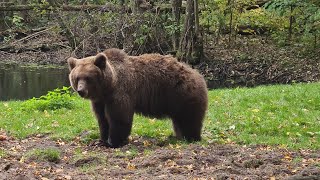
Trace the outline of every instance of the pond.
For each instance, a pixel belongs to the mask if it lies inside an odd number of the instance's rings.
[[[53,66],[31,65],[23,65],[8,63],[0,63],[0,101],[13,100],[23,100],[28,99],[34,97],[40,97],[41,95],[45,95],[48,91],[65,86],[70,86],[69,82],[68,77],[69,72],[67,66]]]

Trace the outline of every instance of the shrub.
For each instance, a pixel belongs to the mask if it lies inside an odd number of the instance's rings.
[[[70,109],[74,108],[75,102],[74,104],[74,99],[75,97],[72,92],[70,87],[65,87],[61,88],[58,88],[48,92],[47,94],[42,96],[38,98],[34,97],[22,103],[22,110],[38,110],[42,111],[47,110],[55,110],[63,108]]]

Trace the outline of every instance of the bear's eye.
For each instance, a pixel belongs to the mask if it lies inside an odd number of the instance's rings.
[[[92,79],[91,77],[85,77],[84,80],[89,83],[93,80]]]

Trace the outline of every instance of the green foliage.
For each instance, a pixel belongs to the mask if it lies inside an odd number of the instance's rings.
[[[27,111],[28,110],[38,110],[42,111],[47,110],[55,110],[63,108],[70,109],[74,107],[74,97],[70,87],[63,87],[62,89],[58,88],[52,91],[50,91],[45,95],[42,96],[38,98],[33,98],[26,101],[22,103],[22,109]]]
[[[60,161],[60,154],[61,154],[59,150],[55,148],[47,148],[43,149],[35,149],[28,152],[25,156],[26,158],[30,160],[43,161],[54,162],[56,163]]]
[[[304,45],[308,48],[311,46],[316,47],[318,46],[317,41],[317,35],[320,31],[320,5],[316,1],[304,0],[274,0],[267,3],[264,7],[269,11],[278,13],[280,16],[285,17],[289,22],[292,18],[292,28],[294,39],[288,39],[293,41],[296,43],[300,43]],[[284,33],[280,31],[281,32],[275,32],[276,37],[279,38],[280,42],[285,40],[283,38],[291,37],[291,35],[284,36]],[[284,24],[284,29],[289,29],[289,23]]]
[[[202,9],[200,13],[200,25],[201,25],[208,28],[209,30],[213,32],[218,33],[220,27],[221,30],[221,27],[226,26],[227,17],[225,16],[224,15],[224,11],[226,11],[227,7],[227,1],[223,0],[201,0],[200,3],[200,8]]]
[[[23,19],[23,18],[17,15],[13,15],[12,20],[13,25],[17,27],[17,28],[21,28],[23,25],[23,21],[22,23]]]
[[[236,1],[220,0],[200,0],[200,6],[201,10],[200,15],[200,23],[207,31],[212,32],[218,37],[221,33],[230,33],[230,29],[234,34],[240,30],[244,32],[253,34],[263,32],[263,33],[267,32],[273,39],[281,45],[298,45],[303,47],[302,50],[306,50],[319,47],[320,19],[320,5],[319,1],[311,0],[273,0],[269,1],[261,8],[247,10],[246,8],[257,4],[257,0],[240,0]]]

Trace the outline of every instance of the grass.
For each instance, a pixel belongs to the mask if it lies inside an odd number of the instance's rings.
[[[4,149],[0,149],[0,158],[4,158],[7,154],[5,150]]]
[[[201,143],[214,142],[220,142],[224,143],[235,142],[239,144],[261,144],[278,146],[295,149],[300,148],[307,149],[320,149],[320,83],[311,83],[309,84],[278,85],[249,88],[222,89],[209,91],[209,107],[204,126],[203,135],[204,139]],[[33,134],[49,134],[53,138],[60,138],[66,140],[71,140],[80,135],[88,131],[87,140],[98,138],[98,128],[97,123],[90,109],[90,105],[89,101],[79,98],[75,98],[75,105],[74,109],[43,110],[45,111],[35,110],[23,111],[20,107],[23,101],[16,101],[0,102],[0,127],[10,135],[20,138],[24,138]],[[144,117],[139,115],[135,115],[132,132],[132,136],[143,136],[151,138],[155,138],[161,141],[165,140],[173,133],[171,122],[166,120],[160,121]]]
[[[43,149],[34,149],[26,153],[25,158],[28,159],[40,161],[56,162],[56,163],[60,161],[60,151],[58,149],[54,148],[47,148]]]
[[[319,91],[320,87],[320,83],[313,83],[311,84],[279,85],[269,86],[262,86],[254,88],[241,88],[211,91],[209,94],[210,103],[209,101],[208,123],[205,129],[211,134],[218,134],[220,137],[243,144],[257,144],[278,145],[289,148],[303,148],[320,149],[320,95]]]

